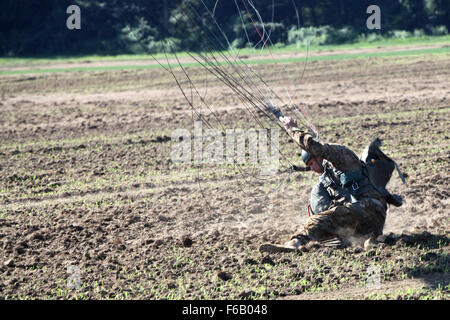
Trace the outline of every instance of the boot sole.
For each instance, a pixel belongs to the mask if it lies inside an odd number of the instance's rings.
[[[296,248],[292,247],[286,247],[282,245],[279,245],[267,243],[268,244],[263,244],[259,247],[259,251],[261,252],[274,253],[283,253],[296,252],[300,251]]]

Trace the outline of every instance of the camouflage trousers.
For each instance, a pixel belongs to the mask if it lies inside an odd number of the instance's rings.
[[[331,239],[337,237],[341,239],[350,240],[352,238],[376,236],[381,235],[384,225],[386,216],[387,206],[386,202],[373,198],[363,198],[356,203],[358,204],[347,203],[343,205],[338,205],[319,214],[309,217],[305,224],[300,229],[292,238],[306,236],[314,241],[321,241]]]

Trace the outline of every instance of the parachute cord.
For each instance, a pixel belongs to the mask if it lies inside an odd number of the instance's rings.
[[[264,45],[268,51],[275,65],[280,69],[280,68],[277,62],[274,58],[272,53],[266,42],[258,29],[245,1],[246,0],[242,0],[242,2],[248,15],[251,20],[254,27]],[[318,131],[310,119],[310,118],[306,112],[303,108],[298,102],[297,104],[295,104],[297,107],[301,112],[304,118],[309,125],[312,130],[318,138]],[[284,76],[283,77],[283,72],[280,72],[287,91],[290,98],[292,96],[297,100],[297,99],[296,95],[292,95],[289,89],[290,89]],[[255,9],[251,2],[248,3]]]
[[[242,16],[241,11],[240,13],[239,7],[237,3],[237,0],[234,0],[236,7],[237,7],[240,18],[243,28],[245,34],[247,39],[248,43],[250,43],[250,39],[247,32]]]
[[[255,96],[238,82],[240,81],[235,79],[219,66],[221,65],[212,54],[215,63],[208,59],[207,55],[198,54],[206,63],[202,63],[191,54],[187,53],[204,68],[216,76],[215,77],[226,84],[227,86],[236,91],[237,95],[242,99],[246,106],[245,102],[249,103],[269,117],[270,120],[274,121],[270,116],[253,101],[255,99],[257,102],[261,98]],[[176,81],[185,98],[193,110],[193,111],[197,113],[195,108],[193,102],[188,99],[180,83],[177,79],[171,67],[166,54],[166,57],[169,67],[170,72]],[[187,78],[191,88],[191,95],[193,89],[198,96],[199,93],[192,80],[188,75],[186,70],[183,67],[177,56],[175,56],[178,64]],[[223,128],[223,126],[215,113],[210,108],[203,99],[200,99],[216,118],[221,127]],[[244,173],[240,167],[234,164],[234,167],[237,168],[245,183],[249,183],[246,178]],[[235,65],[224,56],[225,60],[233,67]],[[282,152],[278,150],[284,159],[291,163]],[[193,24],[192,18],[184,12],[188,18]],[[259,120],[250,112],[255,120],[259,123]],[[244,188],[240,187],[240,188],[246,195],[247,193]],[[198,115],[203,118],[202,122],[207,120],[201,115]],[[204,40],[206,40],[204,35],[200,34]],[[205,44],[209,44],[207,40]],[[264,101],[259,101],[261,104]],[[280,126],[277,120],[277,125]],[[239,70],[237,70],[238,74],[239,76]],[[210,124],[209,127],[213,127]]]
[[[254,27],[261,39],[264,45],[263,47],[266,47],[270,54],[276,66],[279,68],[278,64],[274,58],[270,49],[267,44],[267,42],[263,40],[264,36],[263,37],[265,30],[263,21],[258,11],[251,0],[248,1],[250,5],[255,12],[262,26],[263,32],[263,36],[259,31],[244,1],[242,0],[245,8],[252,22]],[[317,131],[312,123],[309,119],[309,116],[305,110],[301,106],[298,102],[297,106],[302,113],[300,115],[306,122],[307,126],[311,128],[315,133],[317,137],[318,135]],[[287,92],[292,105],[294,105],[291,97],[294,96],[295,100],[298,100],[296,95],[292,95],[290,89],[289,85],[287,83],[286,79],[282,76],[285,86]],[[267,41],[271,41],[269,36]],[[279,72],[283,75],[285,72]]]

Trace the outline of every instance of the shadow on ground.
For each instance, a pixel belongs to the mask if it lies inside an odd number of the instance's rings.
[[[449,253],[444,251],[438,253],[435,249],[444,248],[450,244],[450,238],[446,235],[432,234],[426,231],[423,232],[410,234],[403,234],[396,236],[391,234],[387,235],[384,241],[387,245],[393,245],[420,248],[423,252],[417,257],[421,263],[418,265],[411,267],[404,267],[403,270],[409,277],[422,280],[426,283],[426,287],[434,289],[447,287],[450,282],[450,260]]]

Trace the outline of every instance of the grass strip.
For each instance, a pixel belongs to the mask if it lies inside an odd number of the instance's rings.
[[[319,56],[309,56],[308,61],[340,60],[391,57],[406,56],[430,54],[441,54],[450,53],[450,46],[445,46],[440,48],[418,49],[412,50],[366,53],[344,54],[335,54]],[[11,75],[19,74],[42,73],[69,72],[102,71],[133,70],[146,69],[161,69],[162,67],[157,64],[153,64],[149,65],[104,66],[92,67],[55,68],[17,70],[0,71],[0,75]],[[250,64],[254,65],[274,63],[274,60],[270,59],[256,59],[254,60],[249,60],[233,62],[232,64]],[[286,58],[274,59],[278,63],[293,63],[305,60],[305,57],[293,57],[291,58]],[[190,62],[186,63],[182,63],[182,67],[198,67],[201,65],[196,62]],[[220,65],[230,65],[230,63],[223,61],[225,62],[219,62]],[[180,67],[173,63],[172,67]],[[162,63],[163,67],[168,64]]]

